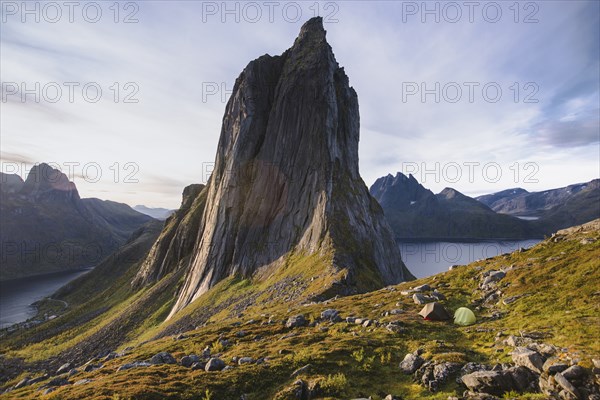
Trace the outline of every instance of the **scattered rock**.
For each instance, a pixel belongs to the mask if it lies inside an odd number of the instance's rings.
[[[561,373],[563,377],[570,381],[582,378],[586,375],[586,370],[582,367],[578,365],[573,365],[565,370],[561,372]]]
[[[412,290],[415,292],[421,292],[430,291],[431,289],[431,288],[428,284],[424,284],[413,288]]]
[[[293,316],[288,319],[285,325],[288,328],[293,328],[305,326],[307,325],[307,321],[304,316],[305,315],[295,315],[297,316]]]
[[[416,293],[412,296],[414,303],[420,305],[425,304],[430,301],[431,301],[431,298],[422,294],[418,293]]]
[[[205,370],[205,371],[209,372],[210,371],[220,371],[224,369],[225,367],[225,362],[222,360],[218,358],[212,358],[206,363]]]
[[[517,365],[523,366],[539,374],[543,373],[543,366],[545,361],[543,357],[537,352],[527,348],[521,347],[517,347],[511,354],[513,362]]]
[[[293,372],[290,376],[290,378],[293,378],[301,374],[306,372],[312,368],[312,364],[308,364],[304,366],[300,368],[299,368]]]
[[[73,364],[69,362],[68,362],[59,367],[57,371],[55,372],[58,374],[66,373],[67,372],[73,368]]]
[[[56,377],[48,382],[45,386],[52,387],[68,385],[69,384],[68,380],[64,377]]]
[[[549,358],[549,359],[545,361],[542,368],[543,372],[547,373],[551,375],[566,370],[569,366],[566,364],[561,362],[556,358]]]
[[[31,377],[26,377],[17,383],[14,387],[14,389],[17,389],[30,385],[29,380],[30,382]]]
[[[247,364],[251,364],[255,362],[255,361],[253,358],[249,357],[242,357],[238,360],[238,364],[240,365]]]
[[[417,355],[413,353],[409,353],[404,357],[403,361],[399,364],[399,368],[406,374],[413,374],[417,369],[423,365],[424,359]]]
[[[82,379],[77,381],[72,385],[77,386],[85,384],[92,382],[92,380],[88,379]]]
[[[435,291],[431,293],[431,297],[436,300],[439,301],[446,300],[446,296],[439,292]]]
[[[166,352],[160,352],[155,355],[150,359],[150,363],[155,365],[162,364],[176,364],[176,360],[175,359],[170,353]]]
[[[334,322],[338,322],[342,320],[340,316],[338,311],[334,309],[328,309],[322,312],[321,313],[321,318],[324,320],[328,320]]]
[[[405,313],[406,311],[402,309],[393,309],[389,311],[389,314],[392,315],[397,315]]]
[[[500,371],[478,371],[462,376],[461,380],[469,390],[476,392],[481,392],[500,396],[504,393],[512,390],[513,386],[512,380],[510,376]]]
[[[141,367],[147,367],[152,365],[151,363],[143,361],[139,362],[137,362],[129,363],[122,365],[119,367],[118,367],[117,371],[127,370],[129,369]]]
[[[577,400],[579,397],[579,393],[577,389],[564,377],[562,373],[558,372],[554,376],[555,381],[568,393]]]
[[[205,370],[206,364],[205,362],[196,362],[191,365],[191,370]]]
[[[194,362],[190,356],[185,356],[180,359],[180,364],[184,367],[188,368],[191,367]]]

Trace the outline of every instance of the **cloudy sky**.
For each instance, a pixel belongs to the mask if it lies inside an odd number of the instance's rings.
[[[0,127],[2,172],[16,172],[25,177],[32,162],[53,162],[75,181],[83,197],[96,197],[134,204],[177,208],[184,185],[206,181],[214,158],[225,102],[237,76],[249,61],[263,54],[280,54],[292,44],[303,22],[318,13],[324,18],[328,40],[359,96],[361,115],[360,169],[367,186],[380,176],[399,171],[412,174],[435,193],[449,185],[471,196],[518,186],[535,192],[600,177],[599,78],[600,1],[484,2],[358,1],[338,2],[203,2],[199,1],[89,2],[58,3],[2,1],[0,76],[2,91]]]

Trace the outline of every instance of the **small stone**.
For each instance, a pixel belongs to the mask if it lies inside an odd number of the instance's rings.
[[[14,387],[14,389],[18,389],[26,386],[30,384],[29,382],[30,378],[31,377],[26,377],[17,383]]]
[[[77,386],[85,384],[92,382],[92,380],[88,379],[82,379],[77,381],[72,385]]]
[[[412,290],[415,292],[421,292],[430,291],[431,289],[431,288],[428,284],[424,284],[413,288]]]
[[[72,369],[73,367],[72,363],[68,362],[59,367],[56,373],[59,374],[65,373]]]
[[[362,326],[366,328],[367,327],[368,327],[372,325],[372,321],[368,319],[366,319],[362,324]]]
[[[255,362],[255,361],[253,358],[249,357],[241,357],[240,359],[239,357],[238,364],[240,365],[247,364],[251,364]]]
[[[312,364],[308,364],[304,366],[300,368],[299,368],[293,372],[290,376],[290,378],[293,378],[301,374],[306,372],[312,368]]]

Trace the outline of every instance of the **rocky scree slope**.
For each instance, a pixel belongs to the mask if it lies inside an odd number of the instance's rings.
[[[75,398],[108,399],[114,398],[183,399],[201,398],[262,400],[323,399],[353,399],[370,397],[375,400],[435,398],[440,399],[596,399],[600,394],[600,348],[598,343],[600,264],[600,220],[595,222],[560,232],[530,249],[487,259],[427,278],[384,288],[374,292],[297,305],[285,304],[278,307],[248,306],[235,317],[225,314],[215,315],[199,326],[138,344],[126,344],[83,361],[63,360],[45,373],[34,368],[10,379],[3,387],[8,391],[0,398],[35,398],[46,392],[50,398]],[[466,305],[475,311],[478,323],[465,328],[447,322],[425,321],[419,314],[421,298],[435,299],[451,311]],[[7,358],[27,350],[5,347],[3,364],[8,364]]]

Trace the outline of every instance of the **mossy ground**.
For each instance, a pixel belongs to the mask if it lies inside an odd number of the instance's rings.
[[[186,338],[177,341],[169,335],[145,343],[164,327],[155,324],[129,343],[136,346],[125,356],[106,362],[104,368],[89,373],[81,372],[70,378],[71,383],[86,378],[93,381],[84,385],[62,387],[44,398],[55,399],[93,398],[104,399],[238,399],[245,393],[250,400],[286,399],[295,379],[289,376],[297,368],[310,363],[313,367],[300,377],[308,382],[320,381],[326,399],[341,399],[371,396],[377,400],[390,393],[409,399],[426,398],[443,399],[463,392],[453,380],[436,393],[430,393],[399,371],[398,364],[406,353],[422,347],[426,357],[438,360],[493,363],[508,361],[510,348],[495,338],[499,331],[505,335],[536,331],[547,334],[544,342],[567,348],[570,355],[579,358],[582,363],[600,354],[597,332],[600,326],[600,236],[597,232],[576,234],[558,242],[544,241],[530,250],[496,257],[423,279],[365,294],[340,298],[323,303],[303,305],[298,302],[275,301],[268,304],[261,301],[265,289],[276,280],[299,276],[317,266],[324,259],[299,256],[290,263],[288,272],[263,282],[260,288],[248,280],[227,280],[213,289],[186,310],[189,314],[199,308],[252,292],[259,293],[258,300],[233,316],[231,311],[236,309],[234,303],[212,316],[205,326],[185,332]],[[424,321],[417,313],[421,309],[399,291],[424,283],[439,288],[449,299],[443,303],[450,310],[469,305],[481,296],[477,286],[485,270],[513,267],[499,284],[504,298],[517,295],[523,296],[509,305],[499,303],[495,310],[505,314],[499,319],[490,318],[488,310],[477,311],[478,324],[468,327],[459,327],[449,323]],[[116,372],[117,367],[131,361],[147,359],[161,351],[171,352],[176,358],[192,353],[199,354],[205,346],[214,344],[219,337],[226,337],[232,344],[221,350],[221,358],[231,365],[231,357],[267,357],[266,364],[237,366],[225,372],[193,371],[178,365],[161,365]],[[343,317],[354,316],[378,320],[382,325],[377,328],[345,323],[321,323],[314,327],[288,329],[281,323],[291,315],[302,314],[315,321],[326,308],[335,308]],[[38,384],[5,394],[2,398],[38,398]],[[20,347],[12,341],[13,348],[2,351],[29,357],[40,350],[40,343]],[[390,321],[398,321],[406,330],[401,333],[391,333],[383,326]],[[403,314],[383,316],[385,312],[399,308],[406,310]],[[582,245],[581,238],[590,236],[598,240]],[[277,320],[274,324],[261,324],[270,318]],[[8,383],[14,385],[20,377]],[[246,333],[238,338],[239,330]]]

